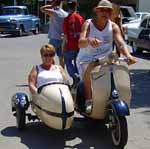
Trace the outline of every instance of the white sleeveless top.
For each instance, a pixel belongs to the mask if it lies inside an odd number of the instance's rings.
[[[50,69],[49,70],[43,69],[41,65],[37,65],[38,72],[37,79],[37,88],[42,87],[40,86],[44,85],[48,83],[55,82],[61,82],[63,81],[63,77],[60,71],[60,70],[59,66],[55,65],[52,65]]]
[[[90,27],[90,31],[88,37],[91,37],[99,39],[103,42],[99,47],[95,48],[93,48],[93,47],[89,45],[85,48],[81,48],[78,54],[77,60],[77,64],[79,64],[81,62],[90,62],[98,58],[103,58],[107,56],[112,52],[113,40],[112,26],[112,22],[109,20],[105,28],[101,31],[96,28],[91,20],[88,20],[90,26],[88,27]]]

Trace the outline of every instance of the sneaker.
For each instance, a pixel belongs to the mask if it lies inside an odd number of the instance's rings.
[[[92,100],[86,100],[85,105],[85,111],[88,115],[89,114],[92,112],[92,108],[93,104]]]

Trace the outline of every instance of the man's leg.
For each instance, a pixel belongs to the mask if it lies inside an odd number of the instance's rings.
[[[64,67],[64,57],[62,56],[63,57],[58,57],[59,59],[59,63],[62,67],[63,69]]]
[[[86,108],[85,106],[86,110],[85,108],[87,114],[91,113],[92,107],[92,95],[91,82],[90,77],[91,71],[94,67],[95,66],[92,62],[91,64],[89,64],[85,72],[83,77],[85,89],[86,95],[86,100],[85,104]]]
[[[76,61],[75,63],[77,54],[73,51],[65,51],[64,54],[64,59],[67,70],[67,71],[71,77],[72,77],[73,81],[76,81],[72,83],[75,83],[76,82],[78,75],[77,77],[78,71],[77,72]]]
[[[94,64],[92,63],[88,65],[83,77],[84,82],[85,84],[86,98],[87,99],[92,99],[92,93],[91,86],[91,82],[90,77],[91,71],[94,67]]]
[[[59,61],[59,63],[64,69],[64,59],[62,49],[62,40],[54,39],[50,39],[49,43],[53,45],[55,47],[56,53],[58,57]]]
[[[78,53],[78,51],[73,51],[73,58],[72,62],[74,67],[74,73],[75,71],[74,76],[73,80],[74,78],[74,82],[75,88],[78,83],[79,83],[80,79],[80,78],[77,66],[76,61]]]

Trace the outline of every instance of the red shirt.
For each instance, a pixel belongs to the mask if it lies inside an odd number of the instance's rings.
[[[79,50],[78,46],[78,42],[81,30],[82,24],[83,26],[84,21],[83,17],[76,13],[71,13],[73,14],[69,14],[69,16],[64,19],[63,28],[64,33],[67,37],[67,41],[68,41],[66,44],[66,49],[64,50],[68,50],[66,51],[71,50]]]

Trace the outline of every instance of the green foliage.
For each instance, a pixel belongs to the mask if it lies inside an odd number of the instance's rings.
[[[13,0],[0,0],[0,4],[10,5],[13,4]]]
[[[25,4],[30,5],[37,4],[35,3],[39,0],[16,0],[17,4]],[[11,5],[13,5],[14,1],[15,0],[0,0],[0,4]]]
[[[28,5],[36,4],[36,1],[38,0],[24,0],[24,3]]]

